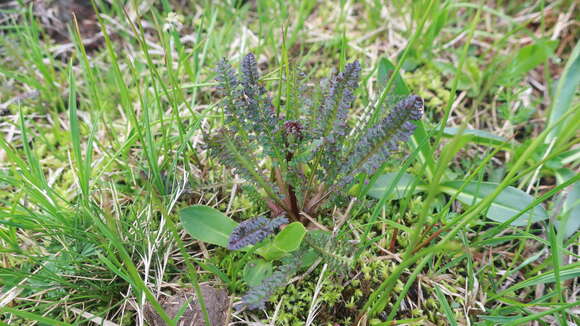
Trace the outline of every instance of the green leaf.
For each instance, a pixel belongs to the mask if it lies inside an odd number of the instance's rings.
[[[453,311],[450,306],[442,291],[440,290],[439,285],[435,285],[434,288],[437,297],[439,302],[442,309],[445,314],[446,318],[449,322],[450,325],[456,326],[458,325],[454,315]]]
[[[503,70],[498,82],[504,86],[508,86],[519,79],[525,74],[539,65],[545,62],[552,54],[558,43],[557,41],[552,41],[541,39],[535,43],[521,48],[515,56],[508,59],[510,64]]]
[[[287,253],[281,250],[274,246],[273,241],[273,239],[267,239],[262,242],[261,246],[256,249],[255,253],[261,256],[265,259],[269,261],[271,261],[279,259],[285,256]]]
[[[257,249],[256,253],[268,260],[276,260],[299,248],[303,239],[306,234],[306,230],[300,222],[293,222],[280,231],[270,242],[266,242],[265,245]]]
[[[534,201],[534,198],[528,194],[516,188],[510,186],[503,190],[495,199],[491,204],[485,216],[497,222],[503,223],[522,211]],[[495,191],[499,184],[487,182],[469,182],[458,195],[457,199],[465,204],[470,205],[476,204]],[[532,209],[524,213],[510,224],[514,226],[523,226],[527,225],[529,221],[535,222],[547,219],[548,215],[545,209],[540,204]],[[451,181],[442,184],[441,190],[446,193],[453,195],[457,193],[464,183],[463,181]]]
[[[255,259],[248,262],[245,266],[243,272],[243,276],[244,280],[249,287],[253,287],[257,286],[262,283],[262,281],[271,275],[273,271],[273,267],[271,262],[266,261],[262,259]]]
[[[536,276],[528,279],[522,282],[518,283],[496,295],[497,298],[504,293],[512,292],[521,289],[534,286],[540,284],[553,283],[556,281],[556,277],[554,271],[550,271]],[[570,279],[574,279],[580,277],[580,263],[573,263],[575,264],[566,265],[564,269],[560,271],[559,277],[562,282]]]
[[[182,209],[179,213],[182,224],[184,228],[194,239],[221,246],[227,248],[229,236],[238,224],[230,218],[213,208],[202,205],[195,205]]]
[[[575,163],[577,166],[580,161],[580,148],[576,148],[578,149],[573,149],[562,153],[554,157],[546,162],[546,168],[556,171],[563,169],[567,164],[571,163]],[[571,168],[574,169],[574,167]],[[547,146],[549,145],[544,145]]]
[[[314,264],[319,257],[319,253],[317,252],[313,249],[309,249],[304,255],[302,258],[302,264],[301,268],[305,269],[309,267]]]
[[[465,129],[461,132],[463,136],[471,137],[472,141],[479,144],[491,145],[505,147],[509,148],[510,146],[509,140],[503,137],[495,135],[491,133],[485,131],[474,129]],[[456,136],[460,132],[461,128],[446,127],[444,130],[444,135],[448,137]]]
[[[5,313],[12,314],[21,318],[25,320],[41,322],[39,323],[41,324],[59,326],[73,326],[71,324],[53,319],[37,314],[26,311],[13,308],[9,307],[0,307],[0,313],[4,314]]]
[[[432,179],[436,169],[436,164],[434,160],[435,155],[430,140],[431,138],[425,127],[424,121],[417,121],[416,124],[417,128],[416,128],[409,145],[413,151],[419,150],[418,157],[421,164],[425,170],[425,174],[428,180]]]
[[[576,182],[567,188],[567,195],[560,214],[561,220],[558,222],[557,227],[558,233],[564,232],[564,238],[569,238],[575,234],[580,228],[580,182]],[[560,184],[574,176],[574,172],[568,169],[562,169],[557,171],[556,176],[559,184]]]
[[[293,222],[280,231],[274,239],[273,242],[276,247],[286,252],[290,252],[294,251],[298,249],[306,233],[305,227],[299,222]]]
[[[429,50],[435,47],[435,42],[444,26],[447,24],[449,18],[453,17],[453,15],[450,15],[450,10],[448,7],[448,2],[446,2],[441,6],[437,6],[437,8],[433,8],[433,12],[434,12],[431,24],[429,26],[426,30],[422,39],[421,44],[417,44],[426,50]],[[430,52],[425,55],[433,55]]]
[[[459,90],[468,90],[472,93],[479,93],[478,80],[472,80],[469,71],[458,73],[457,68],[453,64],[446,62],[435,60],[431,62],[442,74],[456,78],[458,83],[457,88]],[[452,80],[449,80],[446,84],[447,87],[451,88]],[[469,61],[465,64],[468,65]]]
[[[415,48],[410,48],[407,52],[406,56],[404,59],[403,57],[404,52],[405,54],[405,50],[399,53],[397,57],[397,61],[405,59],[401,67],[401,70],[408,71],[413,71],[415,70],[421,65],[422,61],[421,59],[425,56],[417,52],[419,51]]]
[[[572,102],[577,88],[580,83],[580,42],[578,42],[575,47],[565,67],[561,77],[558,82],[557,87],[552,100],[552,105],[547,126],[549,128],[558,123],[559,119],[566,114],[567,111],[573,108]],[[562,122],[552,130],[551,130],[545,140],[546,143],[551,143],[553,139],[559,136],[561,130],[566,123]],[[573,121],[569,121],[568,123],[573,123]]]
[[[368,192],[368,195],[377,199],[382,199],[386,191],[393,188],[388,198],[392,200],[400,199],[411,194],[410,191],[413,185],[414,184],[421,185],[425,185],[413,175],[406,173],[402,173],[400,178],[397,183],[393,185],[399,173],[387,173],[378,177],[378,179]],[[420,191],[420,187],[415,187],[413,193]]]
[[[380,90],[384,89],[386,87],[388,79],[391,78],[392,73],[395,69],[395,67],[389,59],[384,57],[380,59],[378,66],[378,73],[377,77],[378,85],[377,85]],[[399,73],[394,78],[394,83],[391,92],[396,95],[409,95],[409,91]]]

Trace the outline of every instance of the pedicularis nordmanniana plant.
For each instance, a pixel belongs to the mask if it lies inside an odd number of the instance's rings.
[[[314,90],[312,98],[306,98],[308,91],[300,82],[300,75],[292,70],[285,77],[285,104],[273,105],[273,101],[260,81],[256,60],[253,54],[249,54],[242,59],[240,74],[236,74],[230,64],[224,59],[220,61],[216,70],[225,118],[225,127],[207,140],[211,154],[228,166],[235,167],[238,173],[258,188],[274,215],[285,214],[290,220],[306,222],[301,213],[316,217],[326,201],[352,183],[356,175],[363,173],[370,175],[413,133],[415,126],[411,121],[421,119],[424,104],[420,97],[412,95],[397,103],[388,115],[374,124],[369,123],[369,114],[364,114],[354,121],[354,126],[349,126],[349,115],[359,83],[361,68],[357,61],[347,64],[344,69],[321,83],[320,89]]]
[[[184,226],[194,238],[226,247],[231,250],[252,250],[265,259],[256,260],[252,266],[259,266],[249,273],[250,290],[241,300],[248,309],[261,308],[277,287],[283,285],[302,265],[308,255],[315,254],[337,269],[350,266],[354,249],[345,242],[340,242],[329,233],[318,230],[306,231],[306,226],[312,229],[309,218],[316,218],[325,212],[325,204],[338,197],[345,195],[344,191],[361,175],[372,175],[413,133],[415,126],[412,121],[421,119],[423,111],[423,100],[415,95],[408,96],[392,107],[388,113],[376,119],[370,107],[357,117],[350,116],[361,74],[360,64],[356,61],[345,65],[344,70],[333,74],[330,78],[321,82],[319,87],[308,89],[297,70],[291,67],[284,67],[284,73],[278,86],[279,96],[272,98],[260,80],[255,55],[249,54],[242,59],[240,72],[236,73],[230,64],[224,59],[218,63],[216,70],[224,122],[223,128],[211,134],[203,134],[211,155],[227,167],[234,168],[248,183],[243,189],[253,197],[262,200],[271,211],[272,219],[261,216],[238,223],[208,207],[192,207],[184,209],[181,214]],[[272,260],[282,260],[282,265],[273,273],[271,264]],[[286,226],[274,237],[269,237],[281,226]]]

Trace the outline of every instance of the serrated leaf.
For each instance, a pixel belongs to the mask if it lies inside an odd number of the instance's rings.
[[[316,261],[319,257],[319,253],[312,249],[309,249],[304,255],[302,259],[302,263],[301,268],[304,269],[308,268],[309,267],[316,262]]]
[[[221,246],[227,248],[229,236],[238,224],[230,218],[213,208],[202,205],[195,205],[182,209],[179,213],[182,224],[184,228],[194,239]]]
[[[247,285],[251,287],[255,287],[262,283],[262,281],[272,275],[273,269],[272,263],[261,259],[255,259],[250,261],[245,265],[243,273],[243,278]]]
[[[528,194],[516,188],[510,186],[504,189],[495,199],[487,210],[486,217],[498,222],[503,223],[522,211],[534,201],[534,198]],[[471,182],[458,194],[457,199],[463,203],[469,205],[473,205],[478,203],[484,198],[493,193],[500,184],[488,182]],[[529,221],[535,222],[547,219],[548,215],[545,209],[540,204],[524,213],[510,224],[514,226],[523,226],[527,225]],[[456,194],[464,183],[463,181],[452,181],[442,184],[441,190],[451,195]]]
[[[288,220],[284,217],[280,217],[270,220],[261,216],[259,217],[244,221],[237,226],[230,235],[228,242],[228,249],[233,250],[238,250],[258,243],[274,232],[274,230],[283,224],[288,223]]]
[[[356,247],[344,239],[340,240],[334,237],[331,232],[320,230],[310,230],[307,235],[308,239],[307,242],[310,247],[315,250],[326,263],[336,272],[343,272],[350,269],[352,267],[353,257],[355,253]]]
[[[430,143],[430,138],[422,121],[415,121],[416,127],[413,135],[411,137],[410,145],[413,151],[419,149],[419,159],[422,165],[425,166],[427,178],[430,178],[435,170],[435,164],[433,159],[434,155]],[[387,58],[385,57],[380,59],[377,80],[378,78],[379,89],[383,89],[395,68],[395,65]],[[394,79],[393,87],[390,91],[393,95],[400,96],[406,96],[410,95],[410,91],[401,76],[397,74]]]
[[[376,181],[369,191],[368,195],[379,200],[382,199],[386,191],[393,188],[388,198],[391,199],[400,199],[411,194],[410,190],[415,182],[419,186],[424,184],[414,176],[407,173],[403,173],[397,183],[393,184],[397,180],[398,173],[387,173],[378,177]],[[413,193],[420,191],[420,188],[416,187],[415,188]]]

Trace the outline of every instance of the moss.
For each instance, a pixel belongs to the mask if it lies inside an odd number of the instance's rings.
[[[426,106],[432,108],[443,107],[447,102],[450,97],[450,91],[447,89],[440,73],[433,69],[427,67],[413,72],[403,73],[403,79],[405,80],[409,87],[415,93],[423,98]]]
[[[282,305],[280,309],[280,313],[277,319],[277,325],[303,325],[307,319],[319,274],[313,272],[309,277],[299,282],[288,285],[285,289],[281,289],[271,298],[270,303],[276,303],[282,300]],[[321,313],[327,307],[333,307],[341,304],[342,294],[342,289],[337,282],[326,276],[322,283],[322,287],[319,296],[321,308]],[[322,322],[324,322],[324,319],[316,319]],[[326,314],[322,313],[321,315],[323,318]]]

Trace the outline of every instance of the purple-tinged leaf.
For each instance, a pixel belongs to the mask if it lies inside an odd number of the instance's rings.
[[[261,216],[256,218],[244,221],[237,226],[231,234],[228,243],[228,249],[233,250],[238,250],[247,246],[255,244],[261,241],[274,232],[275,229],[284,224],[288,223],[288,220],[284,217],[280,217],[270,220]]]

